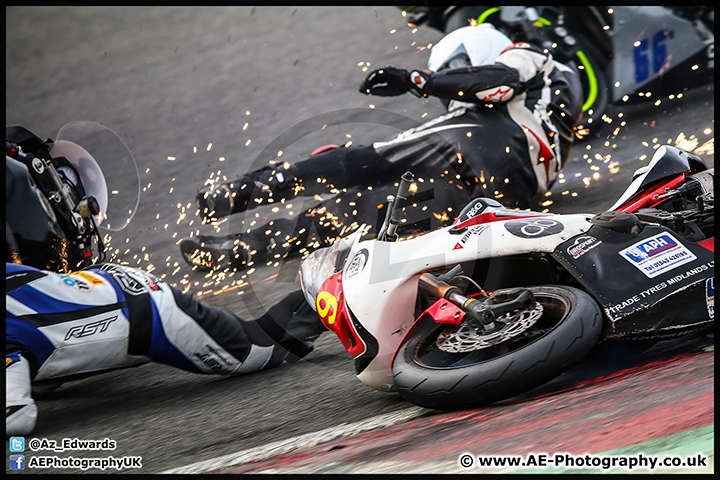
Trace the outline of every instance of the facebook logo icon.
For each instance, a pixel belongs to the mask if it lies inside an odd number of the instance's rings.
[[[9,462],[9,466],[11,470],[25,470],[25,455],[10,455]]]

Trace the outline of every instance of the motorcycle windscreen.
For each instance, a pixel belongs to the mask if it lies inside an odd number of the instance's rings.
[[[96,219],[97,226],[112,231],[120,231],[130,223],[138,207],[140,194],[140,181],[137,167],[134,157],[122,139],[111,129],[98,123],[89,121],[78,121],[66,124],[59,130],[55,144],[51,152],[52,157],[63,156],[77,169],[87,195],[95,195],[101,208],[101,217]]]

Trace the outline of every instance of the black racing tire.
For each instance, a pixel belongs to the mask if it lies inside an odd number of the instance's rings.
[[[449,353],[436,347],[436,337],[447,325],[435,323],[428,314],[419,319],[399,347],[393,363],[393,376],[396,389],[406,400],[424,407],[438,409],[459,409],[475,407],[515,396],[543,384],[562,373],[586,355],[598,341],[603,325],[600,308],[590,295],[578,289],[564,286],[529,286],[537,301],[543,305],[543,315],[527,330],[528,336],[520,336],[497,345],[468,353]]]

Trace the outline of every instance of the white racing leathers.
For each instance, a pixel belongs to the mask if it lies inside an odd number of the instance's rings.
[[[434,208],[451,206],[458,210],[473,198],[484,197],[495,198],[509,208],[530,208],[532,200],[542,198],[556,180],[568,158],[582,111],[582,86],[576,72],[554,60],[551,55],[527,43],[518,43],[502,52],[493,64],[428,72],[412,71],[424,76],[423,95],[437,97],[448,102],[448,112],[402,132],[390,140],[376,142],[369,146],[354,146],[330,149],[293,164],[290,169],[294,176],[305,180],[302,185],[304,195],[322,194],[328,184],[341,189],[353,186],[376,186],[396,180],[405,171],[412,171],[418,180],[418,192],[433,200]],[[245,182],[236,182],[236,189]]]
[[[301,357],[312,349],[311,339],[319,335],[318,321],[307,308],[301,293],[295,291],[257,320],[243,321],[229,312],[197,301],[190,294],[183,294],[149,273],[129,267],[107,264],[83,271],[61,274],[38,270],[32,267],[6,263],[6,435],[22,435],[33,431],[38,411],[32,397],[31,386],[46,383],[58,383],[120,368],[135,366],[151,361],[162,363],[193,372],[216,374],[238,374],[252,372],[279,365],[290,351]],[[286,332],[294,329],[294,337]]]
[[[526,43],[516,43],[501,53],[494,64],[421,73],[425,78],[423,94],[449,100],[448,113],[402,133],[391,141],[372,144],[379,155],[391,162],[401,164],[415,173],[421,168],[437,172],[455,170],[458,179],[467,186],[473,198],[484,197],[496,198],[508,207],[527,208],[532,197],[538,198],[549,190],[567,160],[573,140],[574,130],[581,117],[582,89],[578,75],[568,67],[553,60],[552,55]]]

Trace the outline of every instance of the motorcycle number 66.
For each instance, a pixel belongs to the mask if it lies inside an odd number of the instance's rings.
[[[665,42],[668,36],[667,30],[660,30],[653,35],[650,39],[645,38],[634,43],[633,55],[635,67],[635,83],[641,83],[648,79],[650,75],[652,66],[652,73],[656,74],[660,72],[665,65],[667,57],[667,48]]]

